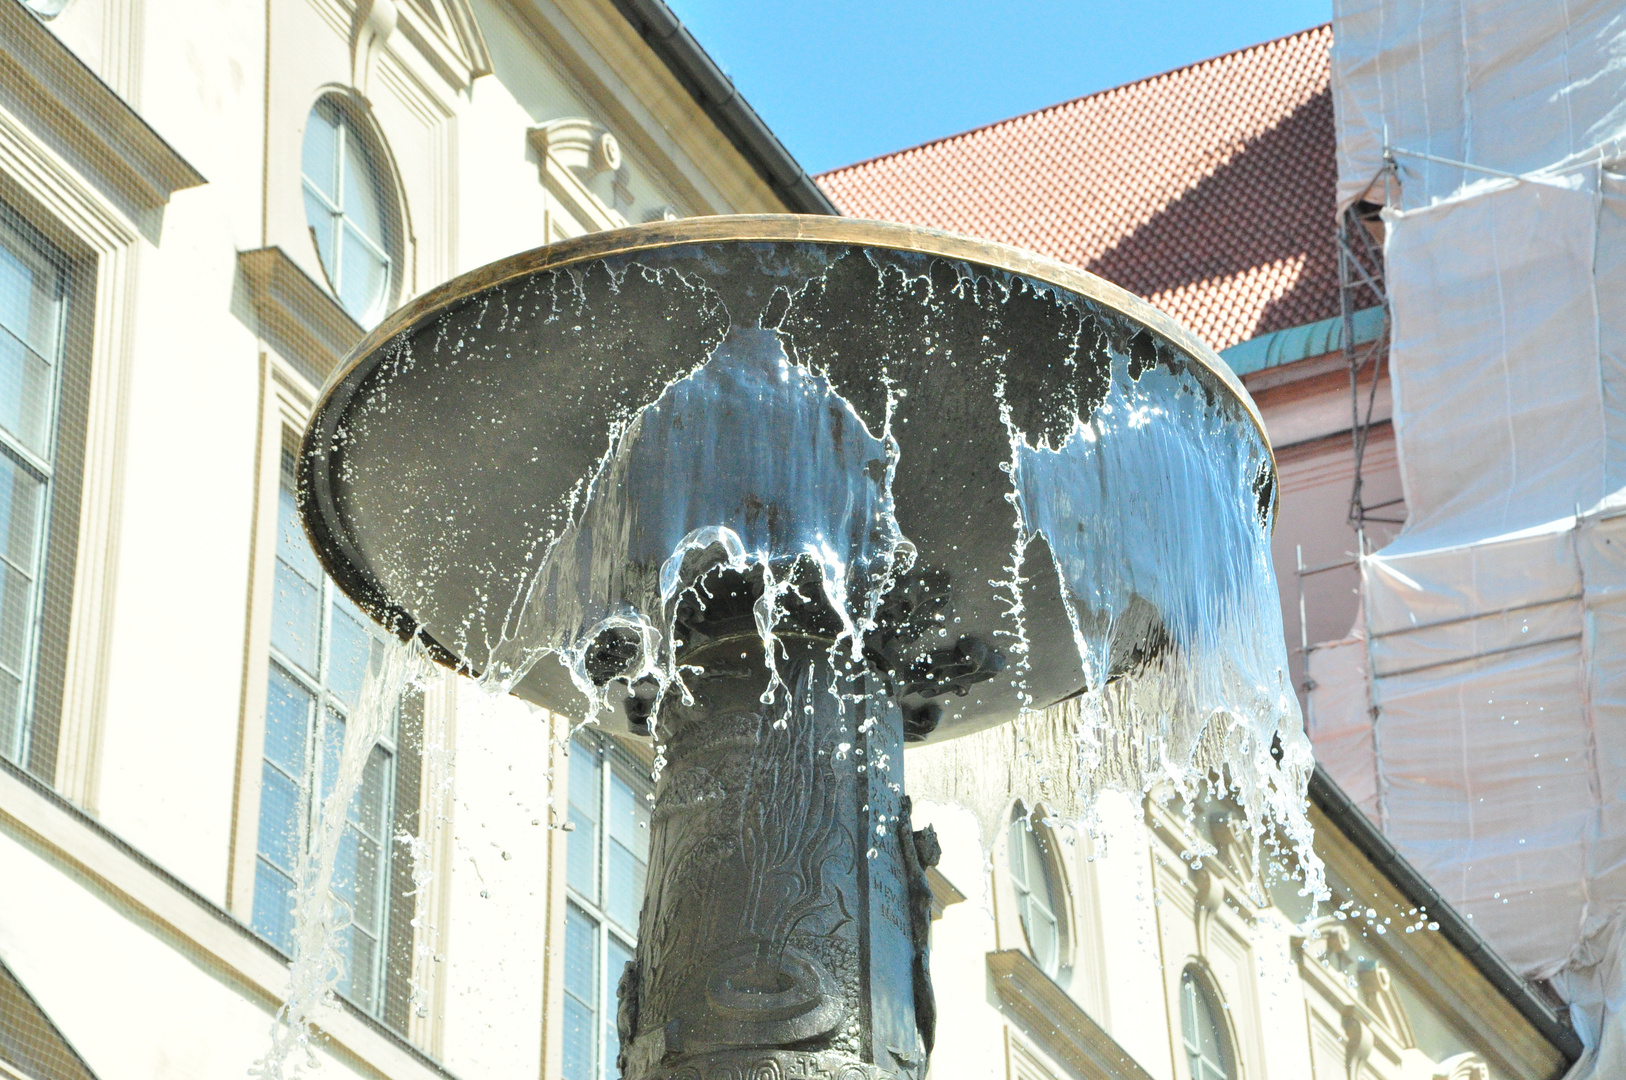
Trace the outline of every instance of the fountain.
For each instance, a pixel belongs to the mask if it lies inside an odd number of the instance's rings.
[[[488,686],[656,743],[657,779],[640,943],[620,982],[620,1070],[630,1080],[905,1080],[925,1075],[935,1022],[926,957],[933,834],[913,828],[904,782],[905,743],[934,743],[1064,711],[1077,757],[1051,764],[1087,790],[1222,776],[1249,810],[1257,836],[1280,825],[1308,848],[1301,807],[1310,758],[1284,672],[1280,623],[1267,551],[1276,471],[1257,413],[1243,388],[1206,345],[1147,304],[1081,271],[1002,246],[915,228],[830,218],[720,217],[653,224],[559,243],[482,268],[411,302],[370,335],[329,381],[302,446],[299,489],[308,532],[329,573],[373,618]],[[969,755],[956,767],[969,774],[1002,766]]]

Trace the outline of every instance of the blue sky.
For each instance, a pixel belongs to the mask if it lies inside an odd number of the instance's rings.
[[[805,168],[814,173],[927,141],[1313,26],[1330,19],[1330,0],[1119,0],[982,0],[667,0],[671,7]]]

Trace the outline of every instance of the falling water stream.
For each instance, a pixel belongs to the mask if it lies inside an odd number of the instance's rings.
[[[749,291],[710,249],[607,260],[505,283],[392,344],[374,391],[345,418],[343,477],[355,490],[407,490],[396,505],[354,512],[356,534],[371,538],[377,578],[435,641],[464,658],[489,694],[525,693],[532,680],[562,669],[587,721],[616,721],[632,687],[688,698],[679,608],[701,603],[722,568],[760,581],[754,621],[771,671],[780,629],[796,605],[815,602],[834,615],[833,661],[873,662],[889,596],[914,580],[951,581],[954,597],[913,647],[918,657],[976,632],[1004,666],[965,697],[947,697],[942,733],[958,736],[908,751],[907,787],[918,798],[970,807],[989,842],[1014,797],[1089,827],[1095,798],[1104,791],[1197,797],[1199,786],[1218,783],[1239,803],[1256,844],[1286,842],[1312,895],[1326,893],[1303,807],[1312,760],[1289,679],[1269,545],[1273,468],[1253,420],[1213,376],[1106,305],[1002,271],[854,248],[758,250],[749,270],[772,287]],[[291,994],[260,1076],[278,1077],[337,978],[333,937],[345,914],[329,893],[338,834],[380,721],[423,660],[403,645],[375,668],[302,871]],[[524,505],[521,570],[500,567],[490,545],[468,554],[492,503],[524,502],[524,460],[503,475],[487,441],[528,454],[527,434],[503,410],[541,391],[602,419],[598,457],[560,499]],[[471,422],[421,428],[422,464],[364,450],[400,427],[414,395]],[[630,351],[610,331],[651,296],[661,325],[684,325],[679,345]],[[524,357],[606,356],[576,387],[527,374]],[[793,693],[774,677],[763,700],[794,725]],[[614,381],[636,362],[655,382],[641,395]],[[485,485],[512,485],[494,494],[454,470],[478,455]],[[456,577],[475,561],[499,567],[471,587]],[[547,468],[547,448],[537,435],[531,469]],[[1000,534],[961,524],[973,512]]]

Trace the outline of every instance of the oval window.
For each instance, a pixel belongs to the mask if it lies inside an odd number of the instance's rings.
[[[1008,857],[1019,916],[1033,959],[1048,976],[1055,977],[1060,969],[1063,929],[1059,921],[1060,900],[1049,850],[1050,838],[1042,826],[1031,823],[1026,812],[1018,805],[1010,826]]]
[[[1182,972],[1181,991],[1182,1039],[1186,1053],[1191,1080],[1235,1080],[1234,1059],[1225,1028],[1222,1024],[1216,998],[1201,975],[1191,967]]]
[[[350,111],[331,96],[319,100],[308,118],[302,153],[302,181],[307,219],[328,284],[344,309],[365,328],[372,328],[388,310],[394,279],[394,231],[389,194],[391,188],[378,156]]]

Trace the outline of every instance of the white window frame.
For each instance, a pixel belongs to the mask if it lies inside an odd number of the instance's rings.
[[[607,894],[608,845],[610,840],[611,779],[618,768],[632,779],[635,796],[642,798],[651,788],[646,774],[635,759],[604,734],[582,730],[570,738],[570,754],[590,750],[596,754],[599,779],[597,833],[594,857],[598,901],[583,896],[566,880],[566,910],[573,908],[595,923],[594,965],[597,1003],[594,1016],[596,1054],[593,1080],[614,1080],[618,1041],[613,1035],[618,1004],[617,991],[621,972],[607,970],[611,942],[618,944],[630,957],[636,954],[638,926],[625,927],[610,915],[603,902]],[[565,996],[574,997],[566,987]],[[567,841],[566,862],[570,859]],[[574,840],[574,828],[568,835]]]
[[[301,140],[300,169],[302,194],[318,201],[338,222],[331,272],[322,256],[321,244],[317,241],[314,223],[308,223],[315,252],[329,288],[341,307],[364,328],[372,328],[391,307],[399,276],[399,261],[389,249],[396,224],[393,188],[385,154],[376,139],[370,141],[363,132],[363,122],[339,94],[329,92],[314,102],[306,121],[307,126],[321,109],[331,110],[336,119],[334,195],[330,197],[305,170],[304,146]],[[351,233],[385,265],[385,278],[377,296],[365,312],[350,311],[342,299],[344,236]],[[370,162],[372,175],[364,180],[377,196],[381,235],[376,239],[367,234],[344,206],[345,179],[351,167]],[[352,138],[362,142],[358,153],[351,150]]]
[[[28,577],[30,583],[22,671],[9,673],[19,680],[20,692],[10,745],[0,745],[0,755],[25,769],[30,758],[39,652],[51,510],[56,486],[55,462],[57,446],[63,370],[66,360],[68,296],[71,265],[66,255],[40,235],[9,205],[0,204],[0,221],[41,262],[49,264],[54,273],[52,304],[55,308],[54,358],[39,357],[51,366],[51,384],[46,415],[44,456],[25,446],[9,432],[0,427],[0,452],[11,458],[17,466],[40,482],[41,490],[33,525],[33,549],[29,554],[29,566],[20,568],[0,554],[0,558]],[[0,334],[11,336],[28,352],[38,356],[30,344],[0,327]]]
[[[1238,1080],[1235,1064],[1236,1056],[1235,1045],[1223,1020],[1224,1006],[1217,990],[1197,965],[1191,963],[1182,970],[1180,984],[1180,1037],[1190,1080]],[[1193,1025],[1204,1017],[1211,1023],[1220,1060],[1216,1061],[1207,1056],[1193,1036]]]
[[[1064,886],[1053,864],[1055,837],[1039,823],[1018,803],[1012,813],[1009,829],[1006,861],[1017,904],[1017,913],[1029,954],[1048,977],[1057,978],[1065,966],[1066,936],[1064,899],[1056,894]],[[1041,957],[1034,945],[1034,934],[1030,924],[1035,912],[1049,924],[1052,933],[1053,956]],[[1036,869],[1043,891],[1041,895],[1033,880]],[[1040,863],[1037,867],[1030,865],[1035,859]]]

